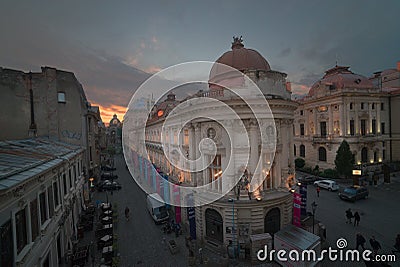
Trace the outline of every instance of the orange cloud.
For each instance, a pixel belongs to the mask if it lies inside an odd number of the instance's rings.
[[[292,83],[292,93],[304,95],[307,94],[310,88],[311,87],[301,84]]]
[[[122,120],[126,112],[127,108],[123,106],[115,105],[106,105],[104,106],[100,104],[91,102],[93,103],[90,103],[95,106],[99,106],[100,110],[101,118],[105,125],[108,125],[114,114],[116,114],[119,120],[123,121]]]
[[[149,66],[149,67],[145,69],[145,72],[152,74],[159,72],[161,69],[160,67],[156,66]]]

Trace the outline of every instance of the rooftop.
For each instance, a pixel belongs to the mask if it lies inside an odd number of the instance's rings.
[[[34,176],[42,173],[51,168],[55,167],[63,161],[68,160],[81,152],[83,149],[78,146],[44,138],[39,138],[35,139],[0,141],[0,190],[7,189],[16,185]]]

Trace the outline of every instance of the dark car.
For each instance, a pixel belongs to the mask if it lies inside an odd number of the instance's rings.
[[[106,171],[114,171],[117,169],[114,167],[112,167],[108,165],[104,165],[106,166],[101,166],[101,170]]]
[[[116,182],[112,182],[107,180],[107,181],[104,182],[99,185],[98,190],[101,191],[118,190],[119,190],[123,187],[118,183]]]
[[[299,177],[298,179],[298,183],[299,182],[303,184],[313,184],[316,180],[317,179],[313,176],[307,176],[303,177]]]
[[[115,175],[111,172],[104,172],[101,174],[101,178],[104,179],[109,179],[107,180],[116,179],[118,178],[118,175]]]
[[[339,197],[343,200],[353,201],[353,202],[359,199],[364,199],[368,197],[369,196],[369,192],[367,188],[366,187],[358,186],[351,186],[346,188],[343,190],[344,191],[339,193]]]

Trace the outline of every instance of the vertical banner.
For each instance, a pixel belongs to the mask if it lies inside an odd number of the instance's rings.
[[[301,184],[300,186],[301,204],[301,214],[302,216],[306,216],[307,214],[307,185],[305,184]]]
[[[188,196],[187,202],[189,207],[187,207],[187,217],[189,224],[189,228],[190,236],[192,240],[196,240],[196,227],[195,212],[193,194],[189,195]]]
[[[163,193],[164,201],[165,199],[166,203],[169,203],[170,201],[170,192],[168,180],[169,179],[168,175],[164,175],[163,188],[164,192]],[[169,208],[169,204],[167,204],[167,208]]]
[[[301,198],[302,200],[301,194],[300,194],[296,192],[292,195],[294,196],[293,201],[293,225],[300,227],[301,225]]]
[[[180,223],[181,222],[181,218],[180,201],[180,192],[179,185],[175,185],[174,183],[173,188],[173,196],[176,207],[175,205],[175,221],[176,223]]]

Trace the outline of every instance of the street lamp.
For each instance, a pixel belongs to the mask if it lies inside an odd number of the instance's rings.
[[[233,247],[233,255],[234,259],[236,258],[235,243],[235,235],[234,230],[235,226],[235,222],[234,205],[234,199],[230,198],[227,201],[232,203],[232,231]],[[239,251],[238,247],[238,243],[237,246],[237,251]]]
[[[318,205],[317,202],[316,204],[314,200],[311,205],[313,213],[312,212],[313,216],[313,233],[314,235],[315,220],[315,215],[316,209]]]

